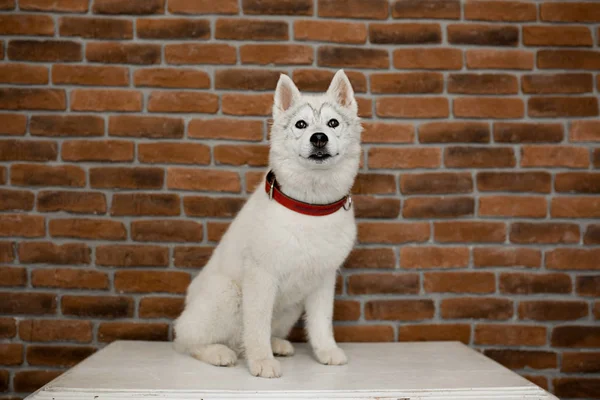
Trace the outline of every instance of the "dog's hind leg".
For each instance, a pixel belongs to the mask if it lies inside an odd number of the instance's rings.
[[[293,306],[281,311],[278,311],[274,317],[272,324],[272,333],[271,344],[274,355],[279,356],[290,356],[294,354],[294,349],[291,343],[285,339],[294,325],[298,321],[303,310],[302,304]]]

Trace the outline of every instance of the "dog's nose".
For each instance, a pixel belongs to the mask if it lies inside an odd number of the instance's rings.
[[[311,136],[310,141],[313,145],[314,146],[318,148],[324,148],[328,141],[328,138],[326,134],[320,132],[316,132],[318,133],[315,133]]]

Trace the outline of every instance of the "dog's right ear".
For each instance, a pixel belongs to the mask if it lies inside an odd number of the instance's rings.
[[[282,113],[289,109],[301,96],[299,91],[296,86],[290,78],[286,74],[281,74],[276,88],[274,98],[273,115],[275,118],[278,113]]]

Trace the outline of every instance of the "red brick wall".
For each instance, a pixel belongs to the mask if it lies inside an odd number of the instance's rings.
[[[0,0],[0,293],[0,393],[22,397],[109,342],[118,338],[164,340],[172,338],[171,321],[181,310],[184,291],[263,172],[267,161],[267,132],[272,93],[280,72],[289,73],[304,91],[324,91],[335,70],[344,67],[354,85],[365,127],[363,165],[354,190],[360,241],[341,272],[335,315],[337,340],[370,341],[461,340],[564,398],[600,398],[600,172],[600,128],[598,97],[600,86],[600,2],[377,0]]]

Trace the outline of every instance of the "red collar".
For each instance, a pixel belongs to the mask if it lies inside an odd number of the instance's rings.
[[[349,210],[352,204],[351,197],[348,195],[333,203],[327,204],[311,204],[299,201],[289,197],[281,191],[275,177],[274,171],[269,171],[266,178],[265,189],[270,198],[273,199],[285,207],[291,210],[302,214],[314,216],[323,216],[331,214],[343,207],[345,210]]]

